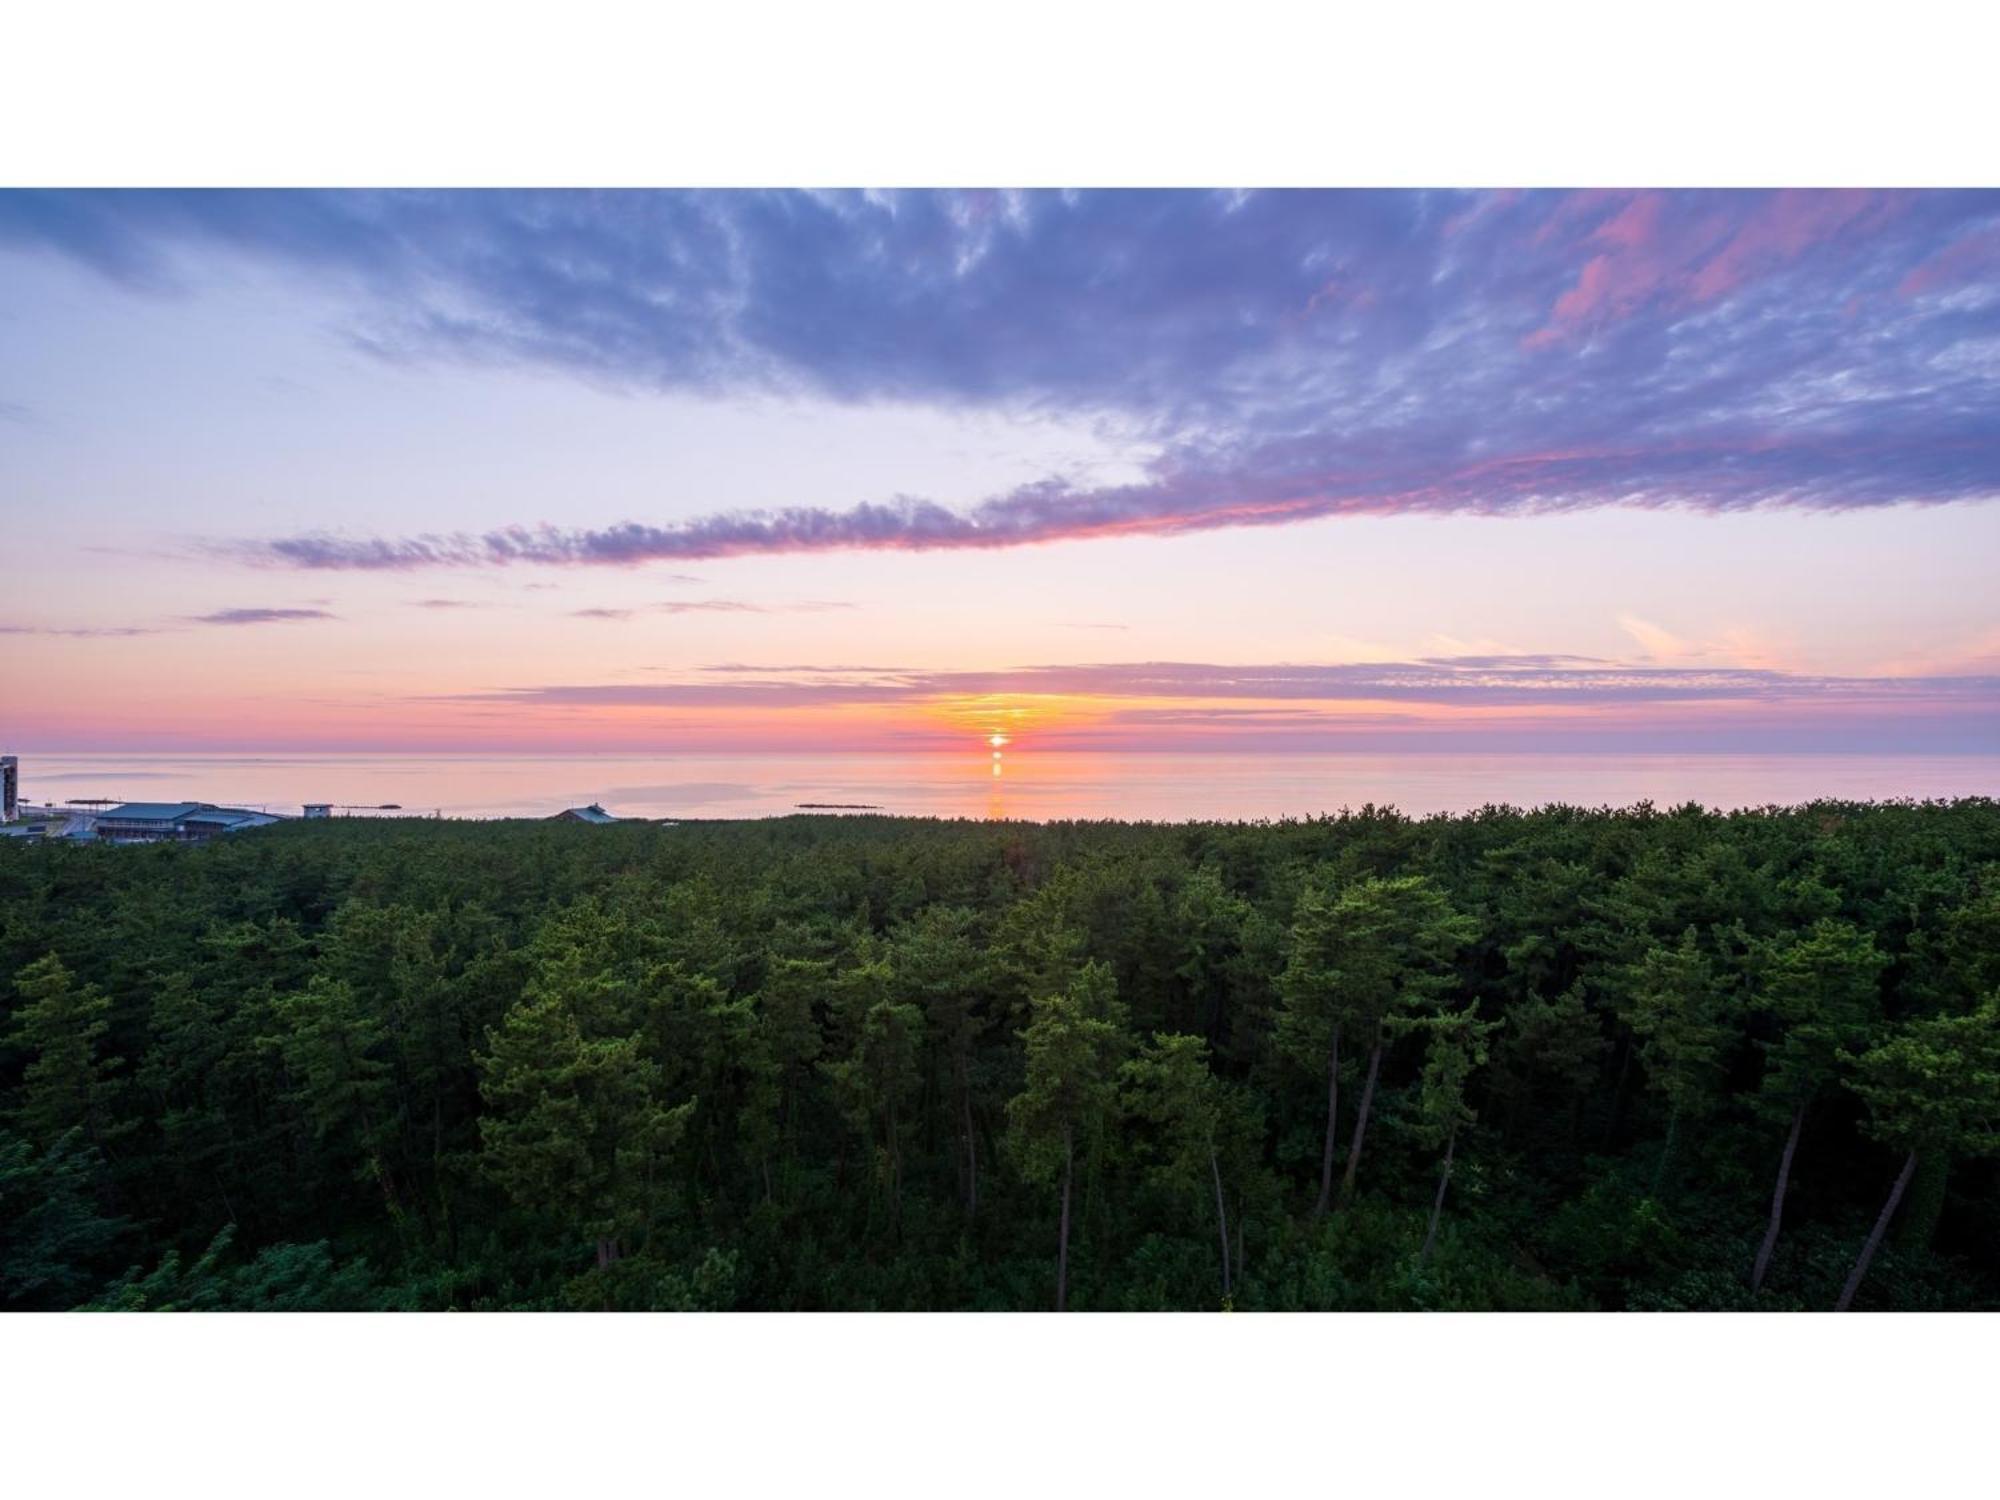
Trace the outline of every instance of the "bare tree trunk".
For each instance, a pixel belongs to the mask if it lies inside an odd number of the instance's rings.
[[[1337,1126],[1340,1026],[1333,1027],[1328,1066],[1328,1099],[1323,1151],[1321,1184],[1314,1214],[1315,1220],[1327,1212],[1331,1197],[1332,1175]]]
[[[1951,1152],[1942,1149],[1924,1151],[1902,1205],[1892,1238],[1895,1244],[1906,1249],[1921,1250],[1929,1248],[1943,1210],[1951,1163]]]
[[[1417,1263],[1420,1267],[1426,1264],[1433,1247],[1449,1182],[1452,1174],[1457,1126],[1454,1124],[1448,1138],[1426,1236],[1421,1248]]]
[[[1616,1133],[1629,1074],[1632,1051],[1629,1034],[1623,1034],[1619,1041],[1620,1062],[1614,1085],[1601,1146],[1602,1150],[1608,1150]]]
[[[1651,1189],[1652,1195],[1658,1195],[1664,1183],[1677,1143],[1680,1121],[1680,1109],[1676,1104],[1670,1111],[1669,1121],[1661,1155],[1657,1163]]]
[[[900,1157],[894,1103],[890,1102],[886,1110],[886,1133],[890,1173],[891,1200],[890,1219],[891,1238],[900,1239],[901,1182]]]
[[[1233,1263],[1236,1274],[1240,1275],[1245,1264],[1244,1231],[1244,1217],[1242,1196],[1239,1190],[1238,1203],[1238,1215],[1236,1226],[1235,1253]]]
[[[1066,1311],[1067,1285],[1067,1255],[1070,1221],[1071,1192],[1074,1166],[1074,1157],[1071,1133],[1065,1129],[1065,1162],[1061,1203],[1059,1237],[1058,1278],[1056,1301],[1056,1311]]]
[[[1781,1227],[1783,1212],[1795,1150],[1799,1141],[1808,1101],[1801,1100],[1795,1112],[1782,1153],[1767,1229],[1755,1259],[1750,1285],[1753,1293],[1759,1291],[1767,1273]]]
[[[1342,1202],[1346,1201],[1352,1195],[1368,1122],[1384,1044],[1378,1035],[1372,1049],[1357,1118],[1356,1130],[1350,1149],[1342,1182]]]
[[[1908,1155],[1887,1200],[1835,1305],[1835,1312],[1848,1310],[1867,1272],[1884,1234],[1914,1173],[1918,1160],[1918,1153],[1913,1150]]]
[[[603,1273],[612,1262],[611,1242],[607,1239],[600,1237],[596,1243],[596,1260],[598,1272]],[[606,1312],[610,1312],[609,1289],[608,1284],[600,1281],[600,1309]]]
[[[1210,1160],[1216,1203],[1221,1250],[1221,1259],[1223,1294],[1226,1300],[1232,1293],[1232,1285],[1228,1228],[1224,1196],[1216,1153],[1211,1149]]]
[[[978,1168],[975,1127],[970,1104],[969,1088],[961,1086],[962,1119],[966,1145],[967,1177],[967,1211],[969,1216],[976,1215],[978,1204]]]

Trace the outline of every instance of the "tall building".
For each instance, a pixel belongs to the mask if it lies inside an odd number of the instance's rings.
[[[11,755],[0,756],[0,823],[11,823],[16,819],[18,808],[18,757]]]

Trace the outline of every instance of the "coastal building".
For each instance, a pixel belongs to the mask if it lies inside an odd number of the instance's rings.
[[[30,842],[39,842],[46,839],[79,837],[79,828],[87,831],[92,814],[78,810],[23,802],[20,797],[19,760],[16,755],[0,756],[0,836]]]
[[[50,815],[49,836],[81,841],[95,840],[96,834],[96,822],[102,808],[82,806],[68,806],[61,809],[51,807],[47,810]]]
[[[586,806],[569,808],[548,818],[547,821],[577,822],[600,825],[618,823],[620,819],[610,814],[598,804],[593,803]]]
[[[249,809],[229,808],[198,802],[171,803],[126,803],[106,810],[96,817],[95,834],[99,841],[117,843],[197,842],[222,834],[273,824],[281,820],[275,815]]]

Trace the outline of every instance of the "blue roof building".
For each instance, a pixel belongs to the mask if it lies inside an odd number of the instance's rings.
[[[178,842],[199,841],[219,834],[272,824],[281,820],[276,815],[245,809],[225,808],[198,802],[127,803],[106,810],[95,819],[95,836],[101,841],[117,843]]]
[[[620,819],[610,814],[598,804],[594,803],[583,807],[570,808],[551,816],[547,821],[560,821],[579,822],[600,825],[618,823]]]

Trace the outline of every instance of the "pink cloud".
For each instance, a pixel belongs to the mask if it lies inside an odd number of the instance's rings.
[[[1547,322],[1524,342],[1530,348],[1548,347],[1608,319],[1625,317],[1647,306],[1687,307],[1715,302],[1837,240],[1873,232],[1906,208],[1909,194],[1820,190],[1790,190],[1740,202],[1750,206],[1747,214],[1735,213],[1736,202],[1704,213],[1672,215],[1666,192],[1638,192],[1582,239],[1592,251],[1571,287],[1554,302]]]
[[[2000,274],[2000,224],[1994,224],[1961,237],[1910,271],[1898,286],[1898,292],[1907,297],[1918,296],[1969,281],[1981,275]]]
[[[1771,197],[1700,271],[1690,288],[1694,301],[1707,302],[1726,295],[1755,276],[1794,262],[1817,246],[1844,234],[1864,233],[1879,227],[1907,206],[1908,195],[1815,190],[1785,191]]]

